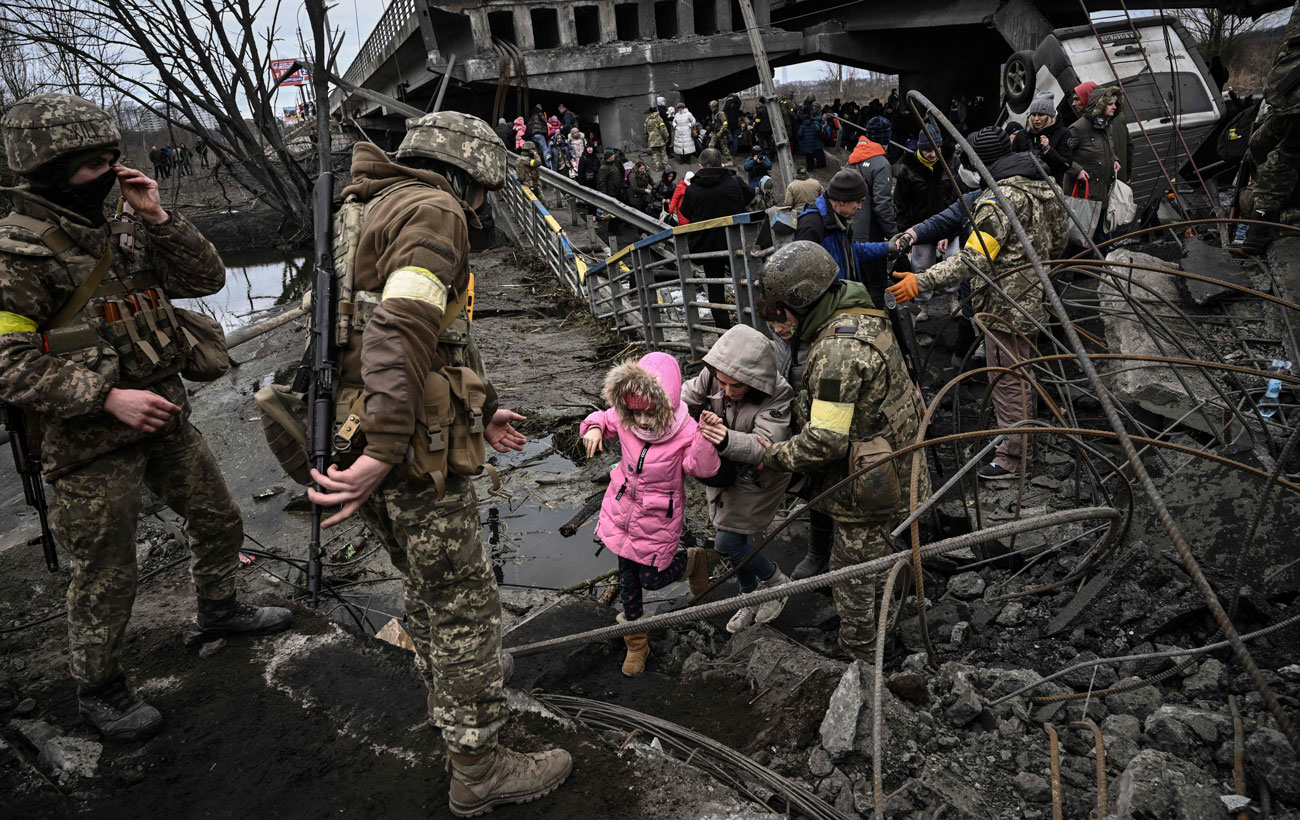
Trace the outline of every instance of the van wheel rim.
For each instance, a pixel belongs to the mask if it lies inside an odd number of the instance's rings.
[[[1021,64],[1017,64],[1007,69],[1008,91],[1014,95],[1019,95],[1023,93],[1027,84],[1027,80],[1025,68]]]

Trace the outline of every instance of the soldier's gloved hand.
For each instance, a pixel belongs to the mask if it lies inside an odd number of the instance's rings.
[[[517,451],[521,450],[528,439],[513,427],[513,421],[525,421],[526,417],[504,408],[499,408],[484,431],[486,442],[499,452],[503,453],[513,450]]]
[[[173,415],[180,412],[181,408],[158,395],[147,390],[111,388],[105,399],[103,409],[123,423],[135,429],[147,432],[155,432],[161,429]]]
[[[322,526],[327,528],[345,520],[355,513],[385,478],[394,465],[363,454],[352,467],[342,471],[337,465],[330,465],[325,475],[313,468],[310,475],[322,489],[310,488],[306,491],[310,502],[323,506],[343,505],[342,510],[323,522]]]
[[[899,303],[910,301],[918,295],[919,290],[915,274],[911,272],[896,272],[892,275],[901,281],[887,289]]]
[[[604,435],[602,430],[598,427],[592,427],[581,437],[585,447],[587,459],[593,458],[597,451],[603,451],[603,441]]]

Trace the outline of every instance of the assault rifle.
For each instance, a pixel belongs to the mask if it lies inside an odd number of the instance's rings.
[[[307,447],[312,467],[322,473],[326,472],[332,456],[336,353],[335,340],[335,273],[333,268],[332,229],[333,173],[324,169],[316,179],[313,197],[313,218],[315,262],[311,302],[311,327],[308,357],[296,375],[293,390],[307,393]],[[306,582],[313,606],[317,605],[322,574],[321,547],[322,508],[313,503],[310,540],[308,548]]]
[[[31,540],[29,544],[41,543],[49,572],[54,573],[60,569],[53,537],[48,523],[48,509],[42,481],[42,471],[39,456],[30,451],[25,411],[7,404],[3,407],[5,428],[9,431],[9,439],[16,469],[22,480],[26,503],[37,510],[41,529],[40,536]]]

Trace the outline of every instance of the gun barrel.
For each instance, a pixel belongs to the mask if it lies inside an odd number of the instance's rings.
[[[316,259],[313,282],[312,305],[310,399],[308,409],[308,449],[313,467],[322,473],[326,471],[332,454],[334,383],[334,340],[335,284],[334,280],[332,222],[333,174],[323,168],[315,184],[313,200],[313,222]],[[321,541],[322,511],[319,505],[313,505],[311,531],[308,548],[306,581],[312,607],[318,603],[322,572]]]

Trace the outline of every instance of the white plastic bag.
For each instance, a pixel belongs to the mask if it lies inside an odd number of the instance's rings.
[[[1119,228],[1126,225],[1136,217],[1137,209],[1132,190],[1128,184],[1117,179],[1110,189],[1106,213],[1105,230],[1109,233],[1113,233]]]

